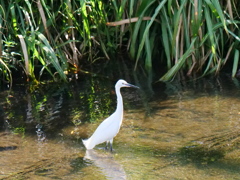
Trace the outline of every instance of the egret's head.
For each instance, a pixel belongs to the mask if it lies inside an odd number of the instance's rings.
[[[127,81],[121,79],[119,80],[118,81],[115,86],[115,88],[128,87],[139,88],[139,87],[126,82]]]

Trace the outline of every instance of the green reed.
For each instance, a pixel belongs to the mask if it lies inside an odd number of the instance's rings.
[[[221,1],[205,0],[164,0],[120,1],[112,0],[107,2],[94,0],[85,1],[81,0],[61,0],[57,2],[52,0],[48,1],[44,0],[27,1],[12,0],[8,1],[0,0],[0,43],[0,62],[2,78],[11,82],[11,70],[24,71],[27,80],[36,83],[40,81],[43,74],[48,74],[56,81],[62,81],[67,82],[68,72],[74,69],[74,73],[77,73],[86,67],[95,63],[102,64],[110,60],[114,61],[115,54],[122,49],[127,50],[133,61],[131,62],[135,70],[143,66],[148,73],[164,74],[159,80],[168,81],[180,74],[184,76],[202,76],[210,74],[218,74],[227,63],[232,63],[232,78],[237,74],[239,59],[239,31],[238,26],[239,22],[239,2],[234,0]]]
[[[3,51],[9,51],[6,45],[7,43],[12,41],[16,44],[14,52],[18,52],[18,57],[11,57],[17,59],[17,62],[14,67],[19,70],[23,68],[28,81],[37,83],[45,72],[53,77],[53,79],[67,81],[67,74],[70,66],[75,67],[75,72],[79,70],[80,62],[83,60],[90,64],[96,60],[100,50],[102,51],[104,56],[109,59],[108,52],[109,51],[106,47],[107,38],[101,36],[106,32],[105,20],[106,21],[102,1],[75,1],[65,0],[59,1],[57,6],[55,1],[46,1],[42,0],[32,1],[20,1],[12,0],[8,2],[1,0],[1,35],[5,35],[1,48],[6,47]],[[10,64],[6,64],[6,57],[2,54],[1,65],[5,66],[9,73],[11,74],[9,68],[7,68]]]
[[[147,69],[152,70],[152,63],[155,61],[160,61],[164,60],[169,71],[159,79],[163,81],[171,80],[180,71],[189,76],[194,74],[198,74],[201,76],[211,73],[217,74],[231,57],[234,55],[233,71],[232,76],[235,76],[238,63],[238,51],[235,47],[239,44],[239,33],[238,29],[239,19],[238,14],[233,14],[237,12],[235,1],[221,1],[199,0],[189,1],[185,0],[179,1],[166,1],[149,1],[139,15],[140,18],[144,16],[150,16],[151,20],[146,23],[141,21],[137,22],[134,28],[131,45],[130,52],[132,56],[136,60],[135,69],[141,59]],[[157,71],[162,71],[162,68],[158,67]],[[145,30],[143,32],[139,31],[140,28]],[[153,54],[159,54],[158,58]]]

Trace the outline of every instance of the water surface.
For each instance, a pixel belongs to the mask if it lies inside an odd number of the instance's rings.
[[[239,179],[240,165],[239,136],[240,103],[238,86],[230,79],[204,79],[199,81],[182,83],[176,82],[164,84],[153,84],[152,90],[142,82],[135,84],[142,87],[142,92],[131,89],[123,90],[124,105],[125,109],[123,124],[119,133],[114,140],[113,153],[104,149],[105,144],[99,145],[93,150],[86,151],[81,142],[81,138],[86,138],[90,136],[102,120],[114,111],[115,103],[115,95],[113,91],[113,82],[108,82],[100,85],[97,80],[87,82],[80,88],[74,84],[70,89],[64,89],[58,92],[45,93],[37,92],[33,95],[19,91],[13,92],[10,97],[3,91],[1,106],[3,113],[1,122],[0,143],[0,178],[5,179],[139,179],[209,179],[213,180],[230,179]],[[42,139],[37,137],[37,124],[41,125],[40,129],[47,137]]]

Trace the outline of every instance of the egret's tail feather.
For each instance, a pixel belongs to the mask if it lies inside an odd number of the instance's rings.
[[[89,139],[83,140],[82,141],[84,145],[86,148],[87,149],[92,149],[96,146],[94,145],[92,145],[90,137]]]

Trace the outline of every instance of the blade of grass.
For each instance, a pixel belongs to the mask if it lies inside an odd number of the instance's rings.
[[[11,89],[12,88],[12,84],[13,80],[12,77],[12,73],[7,64],[3,61],[1,57],[0,58],[0,63],[5,67],[7,71],[9,76],[9,80],[10,86],[9,88]]]
[[[43,7],[40,0],[37,0],[36,4],[37,3],[38,10],[39,12],[43,23],[44,29],[46,33],[49,40],[50,40],[50,36],[47,26],[47,22],[46,17],[44,12]]]
[[[28,79],[30,75],[30,68],[29,59],[28,55],[27,48],[25,41],[22,35],[18,35],[22,49],[24,59],[25,65],[25,72],[27,76]],[[30,79],[26,80],[29,81],[29,80]]]
[[[170,56],[171,58],[170,50],[169,39],[167,31],[167,26],[164,18],[164,20],[163,20],[162,18],[162,25],[161,27],[162,31],[162,35],[163,45],[165,53],[167,60],[167,68],[170,69],[171,67],[171,60]]]
[[[169,47],[173,47],[170,44],[172,41],[169,40],[172,38],[172,32],[170,26],[170,21],[166,13],[166,9],[164,6],[162,12],[161,17],[162,26],[161,24],[162,31],[162,36],[163,44],[167,60],[167,67],[169,70],[172,66],[171,63],[172,65],[171,58],[171,48]]]
[[[202,73],[202,77],[208,74],[209,72],[209,70],[212,64],[213,60],[213,55],[211,52],[210,55],[207,66],[206,67],[203,74]]]
[[[136,23],[134,27],[134,29],[131,40],[130,53],[131,57],[134,58],[135,58],[136,47],[137,39],[139,32],[140,27],[142,22],[142,18],[144,17],[145,13],[148,9],[155,1],[152,1],[148,3],[146,7],[142,10],[140,15],[139,18],[139,19]]]
[[[214,38],[213,27],[212,20],[210,16],[209,10],[206,6],[204,13],[205,12],[207,27],[208,31],[211,44],[211,49],[214,57],[216,54],[216,50]]]
[[[192,41],[191,45],[190,46],[187,50],[183,55],[177,62],[164,76],[160,78],[160,81],[168,81],[174,77],[175,75],[180,69],[184,64],[189,56],[194,52],[194,49],[193,49],[195,41],[196,41],[196,39],[195,37]]]
[[[50,45],[48,41],[45,36],[41,33],[40,32],[36,32],[36,33],[38,37],[42,42],[44,44],[40,44],[40,47],[42,47],[46,54],[48,58],[48,59],[52,64],[59,74],[61,78],[62,79],[63,79],[66,83],[67,79],[66,75],[65,75],[63,70],[60,65],[57,57],[54,51]]]
[[[228,32],[228,29],[226,25],[226,22],[222,8],[219,3],[219,1],[215,1],[205,0],[205,1],[209,6],[211,9],[213,13],[214,15],[215,13],[216,18],[220,18],[221,21],[226,32]]]
[[[86,3],[85,1],[80,1],[82,15],[83,21],[83,28],[86,33],[86,37],[85,39],[89,42],[89,46],[91,46],[91,41],[89,41],[90,39],[90,27],[88,22],[89,22],[87,18],[88,16],[87,10]]]
[[[232,74],[232,78],[234,78],[236,74],[238,68],[239,60],[239,50],[237,49],[235,49],[234,57],[233,62]]]
[[[150,40],[149,41],[150,37],[149,39],[149,33],[147,33],[147,37],[145,43],[146,53],[147,53],[145,61],[145,69],[149,72],[151,71],[152,67],[152,54]]]
[[[156,17],[159,13],[159,12],[165,4],[167,1],[168,0],[163,0],[158,6],[155,10],[155,11],[150,21],[144,31],[144,33],[142,37],[141,42],[139,46],[137,55],[135,63],[135,65],[134,69],[136,70],[136,69],[140,56],[141,53],[145,42],[146,40],[146,38],[150,28],[152,25]]]
[[[186,4],[187,0],[183,0],[181,3],[181,5],[177,11],[176,16],[174,18],[174,27],[172,41],[172,47],[174,47],[175,49],[176,45],[176,42],[177,34],[179,30],[181,27],[182,12]],[[176,51],[176,50],[177,49],[173,50]],[[174,55],[177,56],[177,54]],[[177,57],[176,59],[178,59]]]

